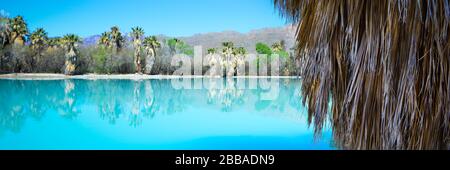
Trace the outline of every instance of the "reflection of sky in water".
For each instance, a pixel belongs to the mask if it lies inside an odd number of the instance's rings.
[[[219,79],[194,79],[200,82],[200,86],[191,79],[184,79],[179,81],[161,80],[55,80],[38,81],[16,80],[0,80],[0,149],[333,149],[331,145],[331,130],[325,130],[321,138],[315,141],[313,137],[313,129],[306,125],[306,110],[301,103],[300,95],[300,82],[296,79],[271,79],[268,86],[263,85],[260,79],[233,79],[229,80]],[[189,86],[195,89],[182,89]],[[243,81],[245,86],[241,86],[240,81]]]

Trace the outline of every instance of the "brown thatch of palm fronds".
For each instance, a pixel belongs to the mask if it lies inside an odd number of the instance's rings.
[[[345,149],[448,149],[450,145],[450,34],[450,0],[389,0],[385,1],[353,0],[274,0],[275,6],[281,11],[281,15],[298,24],[297,37],[297,55],[302,62],[301,76],[303,80],[302,85],[304,100],[308,107],[309,123],[314,123],[315,131],[319,134],[328,116],[332,121],[333,134],[338,145]],[[331,115],[327,115],[329,99],[332,103]]]

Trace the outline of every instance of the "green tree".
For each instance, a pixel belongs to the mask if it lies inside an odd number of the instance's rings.
[[[170,51],[172,55],[176,53],[181,53],[185,54],[189,56],[193,56],[194,51],[193,48],[186,43],[181,40],[180,40],[176,38],[171,38],[173,39],[169,39],[168,42],[167,42],[170,49]]]
[[[176,53],[177,46],[179,46],[178,44],[182,41],[176,38],[171,38],[173,39],[169,39],[167,42],[168,45],[170,49],[170,51],[172,55]]]
[[[108,73],[108,71],[106,67],[106,63],[108,58],[111,54],[111,52],[108,48],[104,46],[100,46],[100,47],[95,48],[92,54],[92,58],[94,61],[94,66],[93,71],[97,73]]]
[[[271,49],[267,44],[261,43],[260,42],[256,44],[256,52],[259,54],[267,54],[265,55],[270,56],[272,54],[272,50]]]
[[[256,51],[259,55],[258,54],[256,62],[257,68],[259,71],[262,63],[269,64],[267,63],[271,61],[272,50],[267,44],[259,42],[259,43],[256,44]],[[268,70],[266,71],[270,72],[271,66],[272,65],[266,65],[265,68],[266,66]]]

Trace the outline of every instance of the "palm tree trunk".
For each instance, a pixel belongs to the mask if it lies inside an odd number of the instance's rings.
[[[73,63],[77,60],[75,51],[71,48],[70,48],[68,52],[66,54],[66,59],[67,57],[65,64],[64,74],[69,75],[73,75],[75,73],[76,67],[76,63]]]
[[[137,49],[135,51],[135,61],[134,61],[136,69],[136,72],[140,74],[142,73],[142,68],[141,64],[140,51],[141,50]]]
[[[155,54],[153,49],[150,49],[147,54],[147,56],[145,60],[145,74],[151,74],[152,69],[155,63]]]

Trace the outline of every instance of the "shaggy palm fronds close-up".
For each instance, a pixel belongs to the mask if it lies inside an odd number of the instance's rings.
[[[315,132],[319,135],[327,119],[330,118],[336,145],[344,149],[450,149],[450,143],[450,35],[450,0],[387,0],[381,1],[359,0],[274,0],[274,4],[280,11],[281,15],[294,23],[298,22],[296,56],[300,58],[302,66],[301,72],[304,101],[308,107],[309,122],[314,124]],[[332,103],[331,114],[328,113],[330,99]]]

